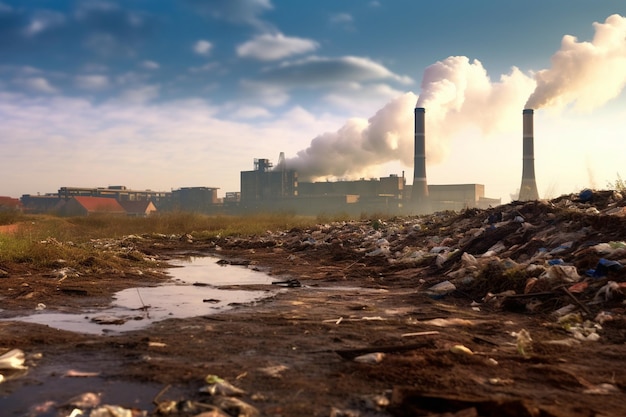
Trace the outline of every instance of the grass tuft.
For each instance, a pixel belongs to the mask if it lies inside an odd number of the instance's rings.
[[[11,213],[0,217],[0,223],[17,225],[17,229],[10,233],[0,234],[0,263],[13,262],[26,263],[41,267],[51,267],[58,264],[60,260],[68,266],[84,266],[98,262],[111,263],[103,258],[102,247],[98,242],[104,239],[120,239],[129,235],[150,236],[165,236],[190,234],[196,239],[210,239],[218,237],[263,235],[270,231],[276,231],[310,227],[321,222],[346,221],[347,215],[341,215],[337,217],[325,216],[321,218],[306,216],[299,216],[292,213],[261,213],[243,216],[225,215],[211,216],[197,213],[183,212],[173,212],[144,217],[133,217],[102,215],[82,217],[60,217],[49,215],[28,215]],[[142,262],[141,254],[121,251],[124,256],[116,255],[116,261]]]

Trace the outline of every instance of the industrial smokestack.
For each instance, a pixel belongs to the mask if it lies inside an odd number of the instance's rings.
[[[534,159],[534,144],[533,109],[523,109],[523,163],[522,180],[518,200],[522,201],[537,200],[539,199],[535,178]]]
[[[425,110],[422,106],[414,109],[415,126],[414,131],[415,135],[414,140],[414,174],[411,197],[413,202],[424,202],[428,197],[428,189],[426,177],[425,158]]]

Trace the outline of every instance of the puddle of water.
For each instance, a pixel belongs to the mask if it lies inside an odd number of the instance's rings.
[[[99,352],[77,352],[70,350],[38,359],[32,359],[31,365],[25,374],[12,378],[11,376],[0,385],[0,417],[68,417],[74,407],[67,405],[69,401],[86,393],[98,393],[100,406],[105,404],[150,411],[156,407],[152,402],[165,385],[146,381],[134,382],[111,378],[107,374],[114,375],[119,372],[118,368],[125,366],[124,360],[113,357],[100,355]],[[157,398],[162,401],[167,400],[179,400],[188,398],[191,393],[187,385],[173,385]],[[65,376],[69,370],[93,372],[94,376],[76,377]],[[84,415],[89,415],[89,410],[79,406],[85,410]]]
[[[115,300],[109,308],[102,310],[92,310],[79,314],[57,313],[44,311],[27,316],[12,318],[11,320],[43,324],[58,329],[90,334],[117,333],[142,329],[155,322],[170,318],[183,318],[213,314],[231,308],[233,304],[249,304],[275,295],[278,290],[269,287],[267,291],[253,290],[222,289],[218,286],[249,285],[271,285],[273,279],[266,274],[242,266],[222,265],[217,264],[217,257],[194,257],[172,263],[183,266],[168,270],[172,277],[172,281],[158,287],[143,287],[126,289],[115,294]]]
[[[48,417],[68,416],[74,407],[62,407],[63,404],[74,397],[90,392],[99,394],[101,405],[108,404],[121,406],[127,408],[136,408],[142,410],[153,410],[155,406],[151,401],[163,387],[156,384],[127,382],[128,381],[108,381],[99,377],[93,378],[66,378],[55,376],[45,376],[38,378],[37,382],[12,389],[10,381],[5,388],[7,393],[0,392],[0,405],[1,415],[5,417],[25,417],[29,416]]]

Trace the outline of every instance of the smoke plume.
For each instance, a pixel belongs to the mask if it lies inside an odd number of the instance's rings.
[[[309,147],[298,152],[296,157],[285,160],[287,168],[297,170],[300,179],[305,181],[323,178],[356,178],[370,176],[370,167],[394,160],[398,160],[407,165],[411,164],[413,152],[413,109],[416,97],[413,93],[406,93],[387,104],[368,120],[357,118],[350,119],[338,131],[321,134],[312,140]]]
[[[426,158],[429,163],[441,163],[449,153],[449,141],[454,134],[477,125],[484,134],[494,133],[518,121],[520,108],[535,86],[533,80],[520,72],[517,68],[513,68],[509,74],[501,76],[498,82],[492,82],[480,62],[475,59],[471,64],[467,57],[458,56],[445,59],[426,68],[421,86],[423,92],[417,101],[419,107],[427,107],[426,128]],[[407,167],[412,166],[414,152],[413,111],[418,96],[409,92],[387,104],[368,120],[362,119],[350,119],[339,130],[322,134],[313,139],[308,148],[298,152],[296,157],[287,159],[286,167],[297,170],[301,181],[325,179],[370,177],[376,166],[392,161],[399,161]]]
[[[390,102],[369,119],[350,119],[337,131],[322,134],[313,139],[308,148],[299,151],[295,157],[286,160],[286,167],[297,170],[301,181],[328,179],[368,177],[381,164],[397,160],[409,168],[413,163],[413,109],[417,100],[417,107],[426,107],[426,160],[428,164],[440,163],[448,156],[451,138],[471,129],[479,129],[484,136],[499,133],[519,124],[520,111],[524,108],[556,107],[575,102],[578,107],[589,109],[600,105],[620,94],[626,83],[626,18],[616,15],[607,17],[605,24],[595,23],[596,32],[592,42],[578,42],[573,36],[564,36],[561,49],[552,56],[552,68],[537,71],[532,78],[513,66],[509,73],[501,75],[497,81],[492,81],[480,61],[461,56],[452,56],[431,65],[424,70],[420,96],[410,92]]]
[[[551,57],[552,68],[539,71],[534,75],[537,83],[536,89],[526,103],[526,108],[559,107],[575,102],[578,109],[585,110],[590,110],[597,107],[618,96],[626,84],[626,18],[616,14],[608,17],[604,23],[594,23],[595,33],[592,42],[578,42],[576,37],[568,35],[563,37],[560,50]]]

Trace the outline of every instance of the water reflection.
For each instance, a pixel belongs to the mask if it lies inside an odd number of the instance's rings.
[[[219,265],[215,257],[192,257],[172,263],[182,266],[168,270],[173,280],[157,287],[142,287],[126,289],[115,294],[115,299],[110,307],[102,310],[92,310],[79,314],[56,313],[45,310],[28,316],[13,318],[12,320],[43,324],[58,329],[90,334],[115,333],[137,330],[146,327],[152,323],[169,318],[182,318],[206,315],[223,311],[237,304],[253,303],[276,294],[277,290],[275,286],[271,287],[272,280],[267,274],[252,270],[244,266]],[[217,288],[221,286],[252,285],[268,285],[268,290],[250,290]]]

